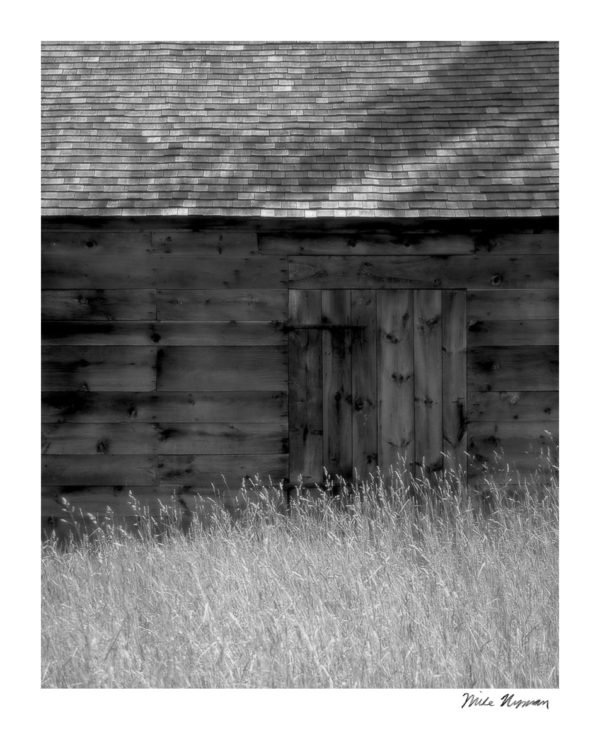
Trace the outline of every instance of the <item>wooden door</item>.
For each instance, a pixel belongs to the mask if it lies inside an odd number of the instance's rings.
[[[365,477],[379,467],[386,472],[402,457],[413,468],[427,472],[464,464],[463,456],[466,449],[466,343],[465,292],[461,290],[302,290],[289,291],[289,394],[290,482],[295,484],[300,476],[307,486],[322,482],[324,468],[332,475]]]

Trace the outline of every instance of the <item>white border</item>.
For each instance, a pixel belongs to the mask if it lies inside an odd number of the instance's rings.
[[[200,3],[120,2],[87,5],[77,2],[22,6],[7,24],[3,50],[3,143],[10,167],[3,182],[4,227],[2,320],[4,338],[2,463],[8,489],[4,504],[3,580],[5,584],[2,629],[5,748],[6,752],[73,753],[166,753],[184,749],[201,752],[320,753],[398,752],[413,747],[422,752],[509,754],[574,750],[591,735],[596,633],[593,554],[599,501],[596,482],[598,410],[598,246],[594,229],[597,171],[597,119],[595,111],[595,24],[582,3],[426,3],[416,12],[416,3],[305,2],[288,6],[281,3],[221,3],[217,11]],[[184,39],[559,39],[561,43],[561,430],[562,445],[561,582],[561,690],[545,692],[552,710],[500,711],[460,710],[461,691],[40,691],[39,686],[39,222],[39,44],[42,39]]]

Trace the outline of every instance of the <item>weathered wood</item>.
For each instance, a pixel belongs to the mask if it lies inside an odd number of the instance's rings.
[[[468,324],[468,342],[469,348],[483,346],[558,345],[558,320],[471,320]]]
[[[145,455],[155,453],[158,447],[159,431],[158,426],[147,423],[82,423],[61,422],[42,425],[42,453],[50,455],[118,455],[127,454],[132,455],[141,454]]]
[[[135,486],[43,486],[42,491],[42,520],[44,525],[53,525],[43,521],[50,517],[63,518],[69,523],[72,518],[77,525],[81,514],[91,514],[96,516],[98,524],[113,522],[118,525],[124,517],[143,520],[147,515],[158,518],[165,515],[165,508],[170,516],[176,517],[190,513],[197,514],[202,518],[207,510],[206,504],[199,497],[215,502],[216,511],[222,504],[227,508],[235,506],[236,498],[241,499],[241,491],[237,488],[216,491],[211,487],[195,487],[172,485]],[[72,515],[66,510],[64,500],[68,502]]]
[[[414,462],[414,330],[413,292],[407,290],[379,292],[377,296],[379,329],[379,388],[378,392],[379,410],[379,464],[386,474],[390,466],[398,463],[399,459],[403,459],[410,468]]]
[[[266,454],[276,454],[287,453],[287,429],[285,423],[137,423],[106,423],[100,424],[66,423],[46,424],[42,425],[42,454],[150,454],[154,453],[175,454],[228,454],[251,453],[257,450]]]
[[[151,235],[149,231],[142,229],[135,231],[108,231],[100,229],[92,229],[85,231],[56,231],[43,228],[41,237],[42,249],[42,255],[55,254],[68,254],[81,259],[91,254],[117,253],[125,258],[133,253],[143,253],[151,251]]]
[[[558,291],[526,289],[528,290],[503,290],[469,291],[467,295],[467,316],[468,322],[479,320],[550,320],[558,318]]]
[[[553,421],[529,423],[523,422],[476,422],[470,424],[468,447],[470,457],[469,466],[469,480],[474,479],[488,471],[497,472],[504,470],[506,466],[521,474],[533,473],[538,469],[547,470],[549,466],[548,459],[552,464],[557,462],[558,424]]]
[[[467,346],[466,327],[466,295],[464,291],[449,290],[442,293],[442,361],[443,407],[442,411],[444,464],[445,469],[452,470],[459,474],[466,473],[467,426],[466,415],[467,394],[466,387],[466,350]]]
[[[349,232],[343,235],[337,234],[291,235],[283,234],[259,234],[259,249],[262,254],[311,255],[349,255],[356,256],[389,255],[393,256],[410,255],[444,255],[469,254],[475,251],[474,238],[467,235],[444,235],[379,232],[370,234]]]
[[[163,423],[156,426],[157,439],[156,448],[160,454],[250,454],[254,453],[267,454],[288,454],[287,426],[283,423],[241,423]]]
[[[43,455],[42,460],[42,485],[124,485],[128,486],[153,484],[156,479],[156,470],[155,459],[154,455],[107,455],[103,454],[83,455]]]
[[[322,334],[323,344],[323,433],[324,465],[331,476],[339,475],[349,478],[352,474],[352,386],[351,353],[352,346],[350,330],[337,328],[332,330],[324,330]],[[323,322],[338,326],[351,325],[351,306],[350,291],[322,291],[322,310]]]
[[[531,421],[558,421],[559,396],[557,391],[491,391],[489,392],[470,392],[469,397],[468,417],[469,421],[499,421],[520,420],[524,422]]]
[[[162,485],[187,485],[191,487],[210,487],[213,483],[217,489],[238,488],[244,478],[254,478],[257,474],[266,485],[271,480],[274,484],[286,479],[288,468],[288,455],[265,455],[256,453],[240,455],[160,455],[156,458],[158,479]]]
[[[415,460],[417,467],[426,473],[442,469],[443,464],[442,383],[442,293],[434,290],[419,290],[414,292],[414,358],[415,380]]]
[[[42,422],[94,423],[153,422],[229,422],[276,423],[287,417],[288,399],[286,392],[254,391],[245,390],[236,392],[213,391],[203,392],[103,392],[97,393],[85,391],[57,392],[43,392],[42,397]]]
[[[375,256],[355,257],[347,255],[333,256],[290,256],[290,285],[299,289],[356,289],[361,288],[381,289],[470,288],[489,289],[504,288],[556,289],[558,285],[558,259],[556,255],[514,256],[481,253],[472,255],[442,256]]]
[[[72,518],[77,525],[78,519],[82,513],[88,514],[121,517],[125,516],[134,517],[139,513],[135,509],[147,510],[150,514],[155,514],[160,510],[159,499],[159,489],[155,486],[53,486],[47,485],[42,488],[42,517],[63,517],[69,522]],[[65,506],[64,499],[71,509],[70,514]],[[170,496],[166,495],[164,503],[169,503]],[[130,495],[130,491],[137,500],[137,505]]]
[[[238,391],[245,390],[272,391],[287,390],[287,356],[285,348],[273,346],[263,347],[185,347],[161,347],[158,353],[156,375],[158,391]]]
[[[230,230],[173,230],[169,231],[152,231],[152,246],[159,251],[170,253],[186,253],[201,256],[245,257],[258,253],[257,236],[255,232],[247,230],[238,231]]]
[[[554,231],[546,231],[539,233],[496,233],[492,231],[485,232],[459,233],[413,231],[398,229],[385,230],[348,231],[344,233],[292,233],[288,232],[270,233],[259,233],[259,249],[262,254],[291,255],[352,255],[356,256],[389,255],[464,255],[478,252],[487,253],[517,255],[556,254],[558,250],[558,234]]]
[[[50,290],[42,292],[42,320],[79,320],[102,321],[141,321],[155,319],[156,313],[155,291],[151,289],[112,290],[94,289],[83,289],[81,290]]]
[[[288,294],[286,289],[274,289],[234,290],[212,289],[214,290],[160,291],[156,292],[157,308],[157,319],[163,321],[232,322],[265,321],[273,321],[286,322],[288,314]]]
[[[173,322],[165,323],[147,322],[47,321],[42,324],[42,340],[44,344],[87,345],[149,345],[158,344],[168,346],[252,346],[283,345],[288,342],[282,324],[262,323],[205,323]]]
[[[284,258],[255,255],[242,258],[208,257],[198,258],[186,253],[158,253],[153,254],[152,263],[155,269],[155,286],[160,289],[253,289],[280,289],[287,287],[287,260]]]
[[[468,391],[555,391],[558,387],[558,348],[553,346],[526,346],[521,347],[479,347],[468,350]]]
[[[538,233],[475,233],[475,252],[488,252],[496,254],[522,255],[553,254],[558,254],[558,233],[554,231],[545,231]]]
[[[370,473],[375,473],[378,463],[378,428],[377,363],[377,308],[376,291],[351,291],[352,324],[361,328],[352,330],[352,389],[353,403],[352,430],[353,466],[358,478],[363,479]]]
[[[321,482],[323,475],[323,399],[322,376],[322,337],[320,331],[309,329],[291,329],[289,333],[289,437],[290,459],[289,477],[291,482],[295,483],[301,475],[304,483],[309,485]],[[322,315],[321,293],[317,291],[301,291],[289,290],[289,323],[293,325],[320,324]]]
[[[156,287],[156,279],[154,267],[155,257],[148,251],[135,249],[129,250],[116,247],[98,248],[91,248],[84,252],[74,249],[60,247],[42,253],[42,289],[102,289],[109,290],[150,289]]]
[[[119,346],[111,347],[89,346],[42,346],[42,390],[47,391],[67,391],[78,390],[101,391],[147,391],[154,390],[156,386],[155,372],[157,352],[155,347],[127,347]]]

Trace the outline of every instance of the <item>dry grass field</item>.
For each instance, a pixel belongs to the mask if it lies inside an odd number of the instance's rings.
[[[113,527],[66,550],[48,542],[42,550],[42,686],[46,688],[242,687],[553,688],[558,687],[558,484],[527,481],[509,495],[493,488],[484,508],[451,480],[419,485],[397,473],[390,486],[375,478],[355,488],[297,495],[286,515],[283,492],[254,485],[242,496],[242,515],[233,519],[216,502],[186,537],[176,531],[161,539],[128,534]]]

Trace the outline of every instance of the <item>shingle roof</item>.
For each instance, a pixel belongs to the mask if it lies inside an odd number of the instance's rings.
[[[431,217],[556,215],[558,202],[558,44],[550,42],[198,43],[98,43],[52,42],[42,44],[42,210],[44,215],[159,215]]]

